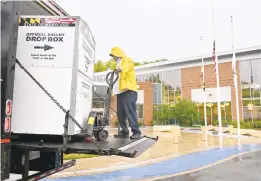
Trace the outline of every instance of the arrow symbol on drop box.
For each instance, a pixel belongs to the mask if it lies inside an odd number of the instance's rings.
[[[46,51],[51,49],[54,48],[48,45],[43,45],[45,46],[34,46],[34,49],[44,49],[44,51]]]

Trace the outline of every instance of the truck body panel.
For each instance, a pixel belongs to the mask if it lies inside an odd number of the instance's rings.
[[[88,25],[83,22],[79,17],[64,17],[42,16],[21,16],[19,20],[17,52],[17,58],[24,66],[45,88],[59,102],[63,105],[66,110],[70,110],[70,114],[76,118],[79,123],[83,126],[87,119],[92,106],[92,91],[94,55],[94,43],[90,44],[85,35],[80,27],[86,27],[90,37]],[[64,123],[64,112],[57,107],[54,103],[31,79],[24,71],[17,67],[17,73],[16,71],[14,83],[13,116],[11,129],[14,134],[33,134],[56,135],[62,135],[64,131],[63,125]],[[68,135],[79,134],[80,130],[74,123],[70,121]]]
[[[1,1],[1,85],[0,83],[1,89],[1,162],[0,166],[1,168],[1,180],[8,179],[9,177],[10,169],[11,145],[10,138],[11,136],[10,127],[12,119],[12,109],[13,91],[13,87],[15,71],[14,67],[15,63],[16,54],[17,36],[17,31],[18,27],[17,22],[19,15],[20,1]],[[8,108],[6,102],[11,101],[11,107]],[[7,115],[7,107],[10,111]]]
[[[85,124],[88,118],[89,114],[86,114],[86,110],[90,111],[92,108],[92,104],[89,103],[92,103],[92,82],[85,77],[81,72],[78,72],[77,90],[76,93],[76,105],[75,110],[76,108],[75,115],[75,119],[77,120],[81,120],[81,122],[78,122],[85,128],[86,128],[86,124]],[[76,133],[80,133],[81,130],[77,127],[75,127],[75,131]]]
[[[63,134],[64,130],[63,126],[64,122],[64,113],[53,102],[30,78],[25,72],[18,67],[16,67],[16,72],[14,90],[14,98],[13,111],[14,111],[11,128],[14,134],[48,134],[59,135]],[[70,68],[61,68],[60,70],[41,67],[34,68],[30,67],[26,67],[28,71],[37,78],[46,89],[64,106],[68,108],[70,107],[70,102],[71,90],[66,88],[71,86],[71,76],[72,72]],[[58,84],[60,89],[56,89]]]
[[[93,80],[94,72],[95,53],[95,43],[93,40],[93,38],[90,30],[87,25],[84,21],[80,19],[79,22],[79,27],[78,46],[78,60],[79,58],[78,71],[79,71],[86,75],[91,80]]]
[[[77,69],[74,71],[77,71],[77,84],[75,108],[75,116],[76,120],[81,120],[80,124],[85,128],[86,128],[86,121],[88,118],[88,114],[86,114],[86,111],[90,112],[92,108],[92,96],[93,98],[92,91],[93,84],[94,66],[95,58],[94,54],[95,50],[95,44],[90,30],[86,23],[83,20],[79,19],[79,26],[78,43],[77,56],[78,62]],[[77,127],[75,127],[75,133],[80,133],[80,129]]]

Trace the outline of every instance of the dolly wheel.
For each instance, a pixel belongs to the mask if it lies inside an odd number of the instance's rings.
[[[107,139],[109,135],[108,131],[106,130],[99,130],[97,133],[97,138],[96,139],[100,141],[104,141],[107,140]]]

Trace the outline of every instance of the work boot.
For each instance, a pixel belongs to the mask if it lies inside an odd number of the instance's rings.
[[[130,135],[130,139],[140,139],[142,137],[141,134],[142,133],[134,133],[131,137]]]
[[[119,133],[114,135],[115,138],[128,138],[129,136],[129,132],[124,132],[122,129]]]

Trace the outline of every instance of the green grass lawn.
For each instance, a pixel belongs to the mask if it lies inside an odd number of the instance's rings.
[[[88,154],[64,154],[64,160],[71,160],[75,159],[90,158],[97,157],[100,155]]]

